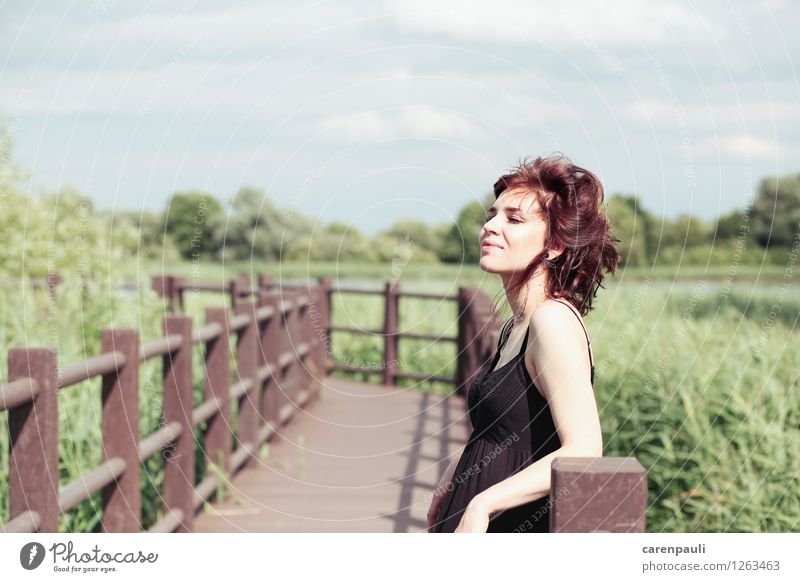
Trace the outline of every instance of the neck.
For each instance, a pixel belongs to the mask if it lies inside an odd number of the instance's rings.
[[[528,281],[515,292],[510,288],[517,283],[513,275],[502,275],[507,300],[512,309],[514,316],[514,325],[515,327],[521,323],[528,321],[533,312],[546,300],[545,283],[545,272],[539,269]]]

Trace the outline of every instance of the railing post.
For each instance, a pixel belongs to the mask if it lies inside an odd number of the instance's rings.
[[[181,426],[181,432],[172,448],[165,450],[164,487],[165,512],[178,509],[183,515],[176,532],[191,532],[194,509],[193,500],[195,480],[194,438],[192,421],[193,403],[192,362],[192,322],[191,317],[172,315],[164,318],[164,335],[179,334],[183,338],[179,348],[171,354],[166,354],[163,359],[164,380],[163,411],[165,424],[176,423]]]
[[[291,351],[292,345],[290,337],[291,309],[285,310],[284,305],[292,302],[291,291],[284,288],[278,288],[275,293],[277,304],[277,315],[275,333],[276,339],[274,343],[275,357],[273,368],[274,374],[274,387],[276,391],[276,408],[278,416],[279,426],[283,421],[281,414],[284,407],[291,402],[292,386],[291,364],[285,366],[281,366],[281,354]]]
[[[247,273],[240,273],[239,278],[241,282],[242,298],[247,298],[251,297],[252,293],[251,294],[252,286],[251,279]]]
[[[385,305],[384,338],[383,384],[387,385],[394,385],[397,370],[394,365],[390,366],[389,362],[397,362],[397,334],[399,319],[398,293],[400,284],[396,281],[391,281],[386,283],[385,290]]]
[[[251,446],[251,454],[244,463],[243,467],[250,465],[258,453],[258,423],[260,404],[260,387],[258,379],[258,336],[257,323],[255,315],[256,303],[252,298],[238,300],[236,307],[236,314],[247,314],[250,318],[249,324],[239,331],[237,342],[237,372],[240,380],[251,380],[253,386],[240,399],[238,411],[238,438],[240,446]]]
[[[278,298],[276,294],[262,289],[259,293],[259,306],[268,306],[274,308],[274,314],[260,325],[260,359],[261,365],[267,365],[272,372],[272,376],[265,382],[261,405],[261,415],[276,433],[279,426],[279,407],[280,403],[279,392],[280,371],[278,367],[277,360],[280,350],[280,338],[282,317]]]
[[[319,322],[320,316],[319,309],[323,288],[319,285],[308,287],[308,302],[305,307],[304,327],[306,340],[310,346],[310,352],[306,360],[306,365],[309,371],[311,396],[315,399],[319,397],[324,377],[325,356],[323,343],[324,335],[319,332]]]
[[[288,400],[295,408],[298,395],[302,387],[302,364],[297,353],[297,349],[302,340],[300,326],[300,309],[296,303],[300,293],[294,289],[289,290],[284,288],[282,294],[285,300],[291,304],[291,308],[286,312],[285,327],[285,341],[283,353],[290,353],[293,357],[291,362],[287,364],[286,371],[283,377],[284,383],[284,391]]]
[[[174,283],[173,290],[173,297],[172,301],[177,307],[180,312],[184,312],[185,309],[183,288],[185,283],[183,278],[177,276],[173,278]]]
[[[296,298],[304,298],[305,300],[302,306],[297,308],[297,328],[298,336],[295,345],[307,344],[308,350],[301,358],[298,353],[297,370],[301,389],[307,391],[309,403],[317,395],[316,378],[318,371],[315,360],[315,353],[313,347],[313,331],[310,324],[311,305],[314,298],[311,286],[307,286],[305,290],[298,290]]]
[[[551,464],[550,532],[631,532],[642,533],[646,531],[647,473],[637,459],[632,457],[564,457],[554,459]]]
[[[156,275],[152,277],[152,290],[160,297],[169,299],[171,296],[172,277],[167,275]]]
[[[491,312],[491,307],[485,295],[477,288],[469,288],[472,295],[470,299],[470,304],[471,318],[473,326],[473,338],[477,340],[473,363],[473,372],[477,371],[483,363],[484,358],[491,355],[494,346],[490,336],[492,329],[490,324]]]
[[[140,437],[139,418],[139,337],[137,331],[130,329],[114,329],[101,331],[102,352],[118,352],[124,356],[125,362],[115,373],[104,375],[102,379],[102,419],[103,461],[120,457],[125,463],[125,471],[119,479],[103,488],[102,495],[103,510],[102,527],[103,532],[138,532],[141,528],[141,494],[139,444]]]
[[[258,289],[261,291],[269,291],[272,285],[272,276],[263,273],[259,273],[257,282],[258,284]]]
[[[219,402],[219,412],[208,420],[205,444],[205,453],[209,462],[213,463],[226,475],[230,474],[230,464],[232,449],[232,436],[230,390],[230,333],[228,321],[228,310],[224,308],[207,308],[206,313],[206,323],[217,323],[223,328],[219,336],[209,341],[206,346],[205,361],[206,365],[205,394],[206,399],[216,398]]]
[[[10,437],[9,472],[9,507],[11,520],[26,511],[33,511],[39,514],[39,532],[58,533],[59,498],[57,384],[57,353],[55,349],[41,348],[12,348],[8,355],[9,383],[21,378],[30,378],[38,384],[38,394],[33,401],[9,410],[8,419]]]
[[[231,290],[231,306],[236,312],[236,305],[239,301],[239,297],[241,294],[241,287],[242,285],[240,277],[236,277],[231,280],[230,284]]]
[[[174,312],[183,310],[184,306],[183,301],[183,279],[177,276],[165,275],[158,275],[153,277],[152,282],[152,288],[159,296],[167,299],[170,305],[170,309]]]
[[[489,299],[480,289],[472,287],[460,287],[458,294],[458,361],[455,381],[456,393],[462,396],[466,396],[470,385],[477,373],[494,352],[496,341],[495,333],[499,331],[500,323],[496,320],[491,312],[491,304]]]
[[[320,344],[319,348],[320,352],[320,368],[322,376],[325,377],[329,375],[331,370],[332,364],[330,355],[332,354],[331,332],[330,330],[332,318],[332,304],[333,286],[332,279],[325,277],[318,278],[320,289],[318,299],[319,323],[320,335],[319,333]]]
[[[235,310],[240,299],[248,299],[250,295],[251,286],[249,278],[246,274],[242,273],[231,281],[231,305]]]
[[[470,302],[471,296],[470,290],[465,287],[459,287],[457,299],[458,321],[458,349],[457,366],[455,382],[456,393],[460,396],[465,397],[468,387],[467,383],[472,373],[471,367],[475,350],[471,308]]]

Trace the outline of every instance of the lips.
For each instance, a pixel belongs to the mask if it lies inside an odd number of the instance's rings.
[[[499,244],[493,243],[489,241],[484,241],[481,246],[481,248],[491,248],[489,247],[501,248]]]

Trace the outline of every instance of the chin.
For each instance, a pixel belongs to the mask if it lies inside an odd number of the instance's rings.
[[[479,261],[479,266],[482,271],[492,274],[496,274],[499,272],[494,268],[492,267],[491,262],[488,257],[482,257]]]

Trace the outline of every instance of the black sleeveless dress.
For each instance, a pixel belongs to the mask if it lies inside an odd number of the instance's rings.
[[[505,342],[504,333],[513,319],[509,319],[502,328],[496,355],[471,384],[467,395],[469,412],[473,430],[456,468],[442,504],[438,520],[433,531],[437,533],[451,533],[457,528],[468,504],[475,495],[529,466],[541,458],[560,448],[561,443],[554,425],[548,403],[533,383],[523,360],[528,339],[527,330],[519,353],[505,365],[494,370]],[[496,513],[490,519],[487,532],[549,533],[550,495],[541,499]],[[591,381],[593,385],[594,373],[590,349]],[[578,317],[572,306],[567,306]],[[589,338],[584,326],[587,342]]]

